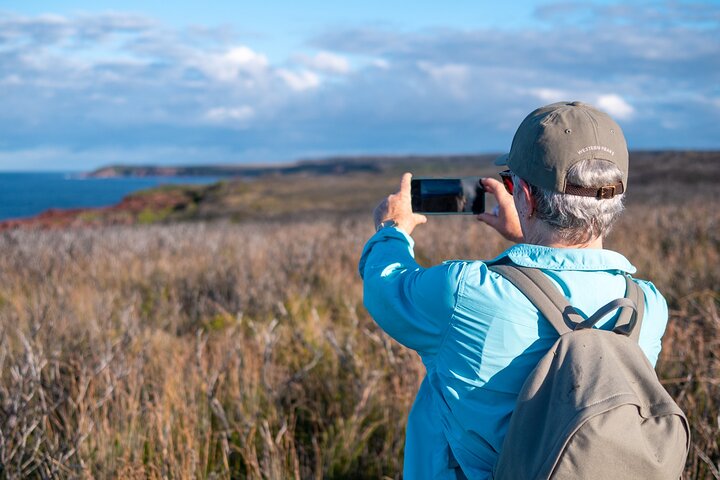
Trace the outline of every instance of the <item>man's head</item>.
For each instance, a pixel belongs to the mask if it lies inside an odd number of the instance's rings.
[[[585,243],[607,234],[623,208],[622,199],[627,188],[628,166],[627,146],[621,129],[608,115],[580,102],[562,102],[539,108],[525,118],[514,136],[510,153],[499,158],[497,164],[506,164],[515,176],[527,184],[533,214],[546,225],[559,240],[570,245]]]

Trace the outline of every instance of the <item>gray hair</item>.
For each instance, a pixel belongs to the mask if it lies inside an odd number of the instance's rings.
[[[532,194],[535,200],[537,218],[549,226],[560,239],[570,245],[589,242],[601,236],[606,236],[624,208],[623,204],[624,194],[608,199],[602,199],[565,194],[530,185]],[[571,167],[566,175],[568,183],[586,187],[598,187],[622,181],[622,172],[611,162],[599,159],[581,161]]]

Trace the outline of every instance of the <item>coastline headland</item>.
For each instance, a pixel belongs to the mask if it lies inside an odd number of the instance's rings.
[[[177,177],[194,176],[254,178],[269,175],[285,175],[298,174],[325,175],[346,174],[356,172],[378,172],[380,168],[378,163],[382,161],[381,157],[375,158],[357,157],[359,158],[335,158],[323,160],[309,160],[286,164],[240,165],[200,165],[178,166],[140,165],[109,165],[81,175],[85,178],[151,177]]]
[[[100,168],[82,175],[86,178],[171,177],[213,177],[221,180],[213,184],[197,185],[164,185],[130,194],[117,204],[109,207],[69,209],[50,209],[34,217],[0,221],[0,231],[19,229],[53,229],[193,221],[224,219],[234,222],[324,215],[329,216],[370,210],[378,200],[396,188],[397,179],[404,171],[411,171],[416,176],[440,177],[474,175],[489,176],[497,173],[497,167],[493,165],[495,154],[470,155],[405,156],[360,156],[301,161],[291,164],[186,166],[116,165]],[[682,203],[685,189],[708,190],[709,196],[720,182],[720,152],[710,151],[631,151],[631,187],[628,196],[629,202],[662,196],[662,202]],[[666,185],[665,194],[660,196],[658,184]]]

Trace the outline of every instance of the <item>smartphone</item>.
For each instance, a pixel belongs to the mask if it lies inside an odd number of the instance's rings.
[[[485,204],[484,187],[480,181],[482,177],[465,177],[461,178],[419,178],[411,180],[411,202],[413,212],[425,214],[477,214],[485,212]]]

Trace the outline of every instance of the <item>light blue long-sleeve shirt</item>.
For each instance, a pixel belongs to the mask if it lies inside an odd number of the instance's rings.
[[[364,280],[364,304],[379,326],[397,341],[419,353],[427,371],[409,416],[406,434],[404,477],[408,479],[456,479],[458,465],[469,479],[489,478],[504,439],[517,396],[526,377],[557,339],[557,333],[520,291],[503,277],[488,269],[488,264],[505,257],[516,265],[540,268],[551,278],[578,311],[587,317],[609,301],[626,295],[624,273],[635,273],[635,268],[620,253],[598,249],[560,249],[524,244],[514,245],[492,261],[449,261],[430,268],[423,268],[414,261],[413,239],[399,228],[383,228],[366,243],[360,260],[359,271]],[[657,360],[668,317],[666,301],[650,282],[638,281],[645,295],[645,312],[638,344],[654,366]],[[609,329],[614,324],[615,316],[609,316],[596,327]]]

